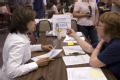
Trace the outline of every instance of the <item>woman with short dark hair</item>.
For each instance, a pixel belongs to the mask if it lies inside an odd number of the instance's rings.
[[[76,33],[72,30],[68,30],[68,34],[76,39],[79,44],[82,48],[83,50],[89,53],[91,53],[90,64],[93,67],[106,67],[110,69],[117,78],[118,79],[120,79],[120,15],[118,13],[112,12],[107,12],[101,16],[100,19],[98,26],[96,27],[99,38],[101,39],[99,43],[98,44],[94,44],[93,46],[89,44],[85,41],[84,41],[76,35]]]
[[[31,52],[33,51],[44,50],[48,51],[52,49],[52,46],[50,45],[44,45],[44,46],[39,44],[37,45],[30,45],[30,43],[29,39],[27,35],[28,32],[33,32],[35,28],[35,20],[34,22],[35,16],[35,12],[31,9],[24,7],[19,7],[15,9],[12,16],[11,22],[11,26],[9,28],[9,32],[10,32],[7,37],[4,45],[3,52],[3,65],[2,69],[4,73],[10,80],[17,77],[24,75],[32,71],[37,69],[39,66],[43,66],[47,65],[47,63],[51,60],[48,57],[42,58],[39,60],[35,62],[27,63],[31,58]]]

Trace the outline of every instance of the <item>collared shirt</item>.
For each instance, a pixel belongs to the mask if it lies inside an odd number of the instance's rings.
[[[23,34],[17,33],[18,34],[14,33],[9,33],[5,42],[3,50],[3,65],[2,69],[5,75],[7,75],[7,77],[12,78],[13,78],[29,73],[29,72],[34,70],[38,68],[38,66],[36,62],[27,63],[27,65],[26,62],[28,62],[31,58],[31,51],[34,51],[41,50],[41,45],[30,45],[30,42],[28,36]]]

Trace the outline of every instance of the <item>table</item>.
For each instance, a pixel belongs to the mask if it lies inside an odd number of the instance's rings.
[[[28,74],[22,77],[22,79],[17,78],[19,79],[16,80],[67,80],[67,73],[66,68],[69,67],[69,68],[72,67],[88,67],[91,65],[87,64],[83,64],[71,66],[65,66],[65,65],[62,59],[62,56],[64,56],[64,52],[63,51],[60,53],[61,54],[57,56],[54,61],[51,61],[48,65],[43,67],[39,67],[39,69]],[[61,49],[63,45],[67,45],[62,42],[63,39],[61,40],[59,40],[55,37],[52,37],[48,36],[50,37],[41,36],[39,40],[41,44],[51,44],[55,46],[56,44],[56,48]],[[117,80],[113,74],[107,69],[106,68],[102,68],[102,70],[107,78],[109,80]],[[32,57],[35,56],[42,54],[46,53],[45,52],[41,52],[40,51],[36,52],[32,52]]]

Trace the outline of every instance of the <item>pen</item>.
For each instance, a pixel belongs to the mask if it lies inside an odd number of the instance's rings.
[[[74,56],[81,55],[85,55],[85,54],[77,52],[72,52],[74,53],[70,53],[70,55],[76,55]]]

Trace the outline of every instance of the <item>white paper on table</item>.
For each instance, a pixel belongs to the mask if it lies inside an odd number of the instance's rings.
[[[49,57],[52,58],[56,57],[62,50],[63,49],[52,49],[51,51],[45,54],[31,58],[31,60],[36,61],[40,59],[41,58]]]
[[[67,72],[68,80],[107,80],[101,69],[99,68],[85,67],[79,67],[75,68],[67,68]]]
[[[74,38],[67,35],[66,36],[66,37],[63,42],[66,43],[70,41],[75,42],[73,43],[77,43],[77,42]],[[82,36],[84,35],[80,32],[75,33],[78,35],[76,36],[78,36],[83,40],[85,40],[85,37]]]
[[[70,54],[76,52],[81,54],[85,54],[85,53],[79,45],[74,45],[76,46],[63,46],[63,49],[65,53],[65,55],[72,55]]]
[[[64,56],[63,59],[64,63],[68,66],[68,65],[72,65],[83,64],[89,63],[90,58],[88,54],[83,55],[73,56]]]
[[[46,36],[54,36],[53,33],[53,31],[46,31]]]

